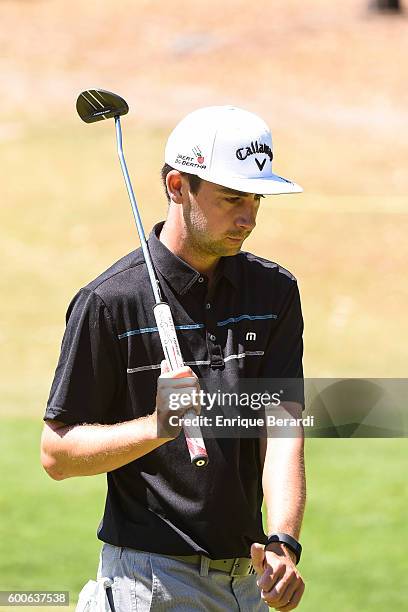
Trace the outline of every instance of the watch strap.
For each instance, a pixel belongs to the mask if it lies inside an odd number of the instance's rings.
[[[301,556],[302,548],[301,544],[294,538],[288,534],[282,533],[274,533],[269,536],[265,546],[267,546],[272,543],[281,543],[285,545],[295,554],[296,558],[296,564],[298,564],[300,560]]]

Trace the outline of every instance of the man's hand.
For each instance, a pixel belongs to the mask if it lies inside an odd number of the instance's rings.
[[[278,543],[270,544],[266,551],[264,546],[258,543],[254,543],[251,548],[251,555],[253,564],[259,578],[257,583],[261,591],[261,597],[267,604],[280,612],[287,612],[296,608],[300,601],[304,591],[305,587],[304,583],[295,565],[295,559],[294,554],[285,547]]]
[[[180,433],[182,426],[181,422],[182,418],[187,411],[192,410],[199,415],[201,407],[197,400],[200,389],[198,379],[190,367],[186,366],[170,371],[165,360],[161,361],[161,373],[157,384],[156,407],[155,415],[157,416],[158,433],[160,437],[176,438]],[[169,417],[175,417],[173,420],[176,424],[169,422]]]

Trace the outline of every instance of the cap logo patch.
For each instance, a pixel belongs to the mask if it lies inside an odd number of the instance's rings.
[[[179,165],[202,169],[206,169],[206,165],[204,163],[204,158],[202,155],[198,156],[194,153],[195,157],[190,156],[179,153],[177,155],[174,163]]]
[[[255,141],[256,142],[251,142],[249,146],[241,147],[236,150],[236,156],[238,160],[243,161],[250,156],[262,153],[266,154],[271,162],[273,158],[273,153],[271,149],[268,144]],[[262,171],[264,167],[266,162],[266,158],[261,162],[255,157],[255,161],[260,171]]]
[[[195,146],[197,147],[193,147],[192,151],[196,157],[197,161],[199,164],[203,164],[204,162],[204,158],[201,151],[199,146]]]

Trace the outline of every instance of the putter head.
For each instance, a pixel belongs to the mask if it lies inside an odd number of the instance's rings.
[[[86,90],[79,94],[76,104],[76,108],[79,115],[82,120],[87,123],[91,123],[127,114],[129,110],[129,108],[125,100],[118,95],[114,93],[100,89]]]

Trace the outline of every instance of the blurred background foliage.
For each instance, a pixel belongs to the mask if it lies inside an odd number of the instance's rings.
[[[244,248],[281,263],[299,278],[305,322],[305,374],[310,377],[404,377],[408,358],[407,283],[408,186],[407,101],[404,60],[408,50],[408,21],[405,13],[379,13],[363,0],[345,0],[341,3],[260,0],[252,4],[239,0],[170,3],[152,0],[91,1],[3,0],[0,5],[0,60],[2,112],[0,127],[1,193],[1,339],[0,372],[1,411],[0,588],[70,589],[73,602],[82,584],[95,574],[99,547],[95,534],[104,502],[104,476],[54,483],[41,470],[38,451],[42,417],[59,350],[67,304],[76,291],[117,259],[139,245],[116,156],[113,123],[85,127],[75,113],[76,95],[85,88],[100,87],[120,93],[129,102],[130,112],[123,120],[125,153],[147,231],[167,213],[159,177],[167,134],[181,117],[198,106],[231,103],[260,114],[272,126],[275,153],[273,170],[300,183],[306,189],[303,195],[271,197],[262,202],[258,226]],[[352,611],[402,609],[405,602],[402,542],[407,539],[406,440],[307,440],[309,500],[302,537],[306,545],[302,568],[308,583],[301,610]]]

